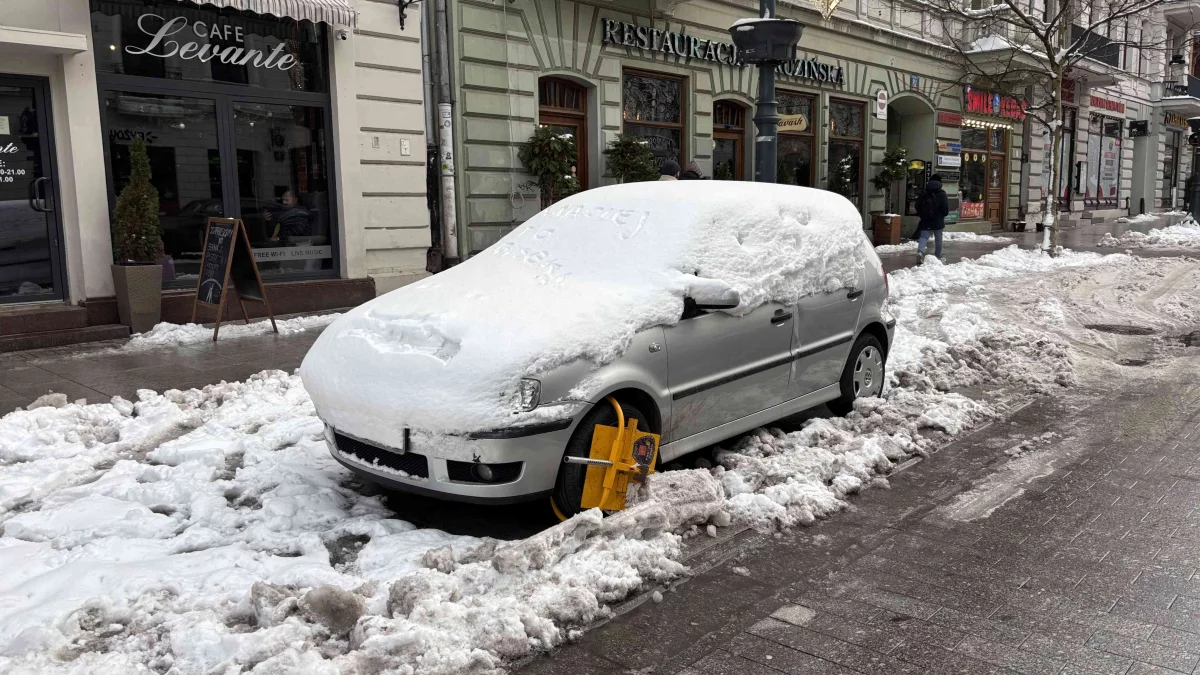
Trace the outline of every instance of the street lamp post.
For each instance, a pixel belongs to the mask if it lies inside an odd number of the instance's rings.
[[[805,25],[796,20],[775,18],[776,0],[760,0],[760,19],[742,20],[731,26],[730,33],[742,61],[757,65],[759,73],[758,96],[753,120],[756,126],[755,149],[755,182],[776,183],[778,145],[777,132],[780,119],[775,96],[775,67],[781,63],[795,58],[795,50]]]
[[[1192,175],[1191,188],[1190,213],[1193,219],[1200,221],[1200,168],[1197,167],[1195,159],[1198,155],[1193,151]],[[1188,123],[1191,133],[1188,140],[1190,145],[1194,147],[1200,146],[1200,117],[1193,117],[1188,119]]]

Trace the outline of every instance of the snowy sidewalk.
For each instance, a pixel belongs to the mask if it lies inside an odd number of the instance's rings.
[[[856,510],[776,539],[764,535],[726,554],[728,560],[676,589],[659,605],[648,603],[585,635],[578,643],[531,662],[519,673],[567,675],[634,673],[705,675],[988,673],[1102,673],[1138,675],[1199,672],[1200,656],[1200,459],[1195,438],[1200,437],[1200,358],[1189,358],[1171,373],[1123,388],[1078,390],[1057,400],[1043,399],[946,447],[932,457],[890,478],[891,490],[867,490],[855,502]]]

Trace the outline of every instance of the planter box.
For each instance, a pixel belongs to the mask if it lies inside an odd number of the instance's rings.
[[[155,264],[129,264],[123,265],[113,264],[112,269],[120,321],[135,333],[147,332],[160,321],[162,288],[163,266]]]
[[[873,242],[875,246],[884,245],[892,245],[899,244],[901,239],[902,217],[895,214],[891,215],[873,214]]]

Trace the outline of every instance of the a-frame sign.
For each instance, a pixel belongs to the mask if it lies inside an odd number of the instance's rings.
[[[263,303],[275,333],[279,333],[259,272],[253,257],[249,239],[241,219],[219,218],[208,218],[200,271],[193,310],[192,323],[196,322],[199,306],[204,305],[216,308],[216,321],[213,338],[216,342],[223,315],[226,299],[231,291],[237,297],[245,322],[250,323],[244,304],[246,300]]]

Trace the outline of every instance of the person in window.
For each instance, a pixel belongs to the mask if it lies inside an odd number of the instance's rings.
[[[679,177],[679,180],[701,180],[704,178],[702,169],[698,162],[693,159],[686,166],[683,172]]]
[[[680,166],[675,160],[666,160],[660,167],[660,174],[659,181],[673,181],[678,180],[680,173]]]
[[[313,215],[311,210],[299,202],[293,190],[286,190],[281,198],[281,205],[266,209],[263,215],[266,221],[274,224],[273,231],[269,238],[270,241],[280,241],[287,242],[296,237],[306,237],[312,234]]]
[[[918,198],[917,211],[919,217],[918,234],[917,264],[921,264],[924,260],[926,247],[931,234],[935,236],[935,257],[941,260],[942,254],[943,232],[945,225],[944,219],[949,213],[948,199],[941,182],[940,174],[934,174],[926,184],[924,193]]]

